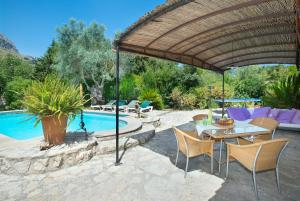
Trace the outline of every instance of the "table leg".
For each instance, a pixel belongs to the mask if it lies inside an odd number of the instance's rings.
[[[221,173],[221,169],[222,157],[222,153],[223,139],[221,139],[220,142],[219,158],[219,176]]]

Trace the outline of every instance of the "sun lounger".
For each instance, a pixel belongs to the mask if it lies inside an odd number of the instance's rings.
[[[119,104],[119,110],[120,110],[124,107],[126,106],[127,102],[126,100],[119,100],[118,104],[119,102],[118,106]],[[116,105],[117,104],[114,104],[114,108],[112,109],[115,109]]]
[[[90,107],[93,109],[99,109],[100,111],[101,107],[100,105],[91,105]]]
[[[105,111],[106,110],[113,110],[113,106],[116,102],[116,100],[113,100],[109,101],[106,105],[102,105],[101,108],[101,109]]]
[[[135,106],[138,101],[137,100],[133,100],[131,101],[130,101],[128,105],[124,105],[119,107],[120,110],[126,112],[126,111],[129,112],[133,110],[134,112],[136,110]]]
[[[145,112],[152,111],[153,110],[153,106],[151,106],[149,105],[153,102],[151,101],[145,100],[141,103],[140,108],[140,112]]]

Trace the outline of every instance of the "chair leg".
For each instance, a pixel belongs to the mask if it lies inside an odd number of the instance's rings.
[[[186,162],[185,175],[184,177],[186,178],[187,174],[188,167],[189,161],[189,157],[187,155],[186,159],[187,158]]]
[[[219,157],[219,176],[221,173],[221,169],[222,155],[222,151],[223,141],[221,138],[220,143]]]
[[[213,156],[211,156],[211,174],[213,174]]]
[[[279,174],[279,170],[277,166],[276,169],[276,176],[277,186],[279,193],[281,192],[280,185]]]
[[[175,166],[177,166],[178,158],[179,152],[179,148],[177,146],[177,151],[175,163]]]
[[[226,168],[226,175],[225,179],[229,178],[228,177],[229,165],[229,155],[227,154]]]
[[[254,189],[256,196],[257,201],[259,199],[258,194],[256,180],[256,174],[255,170],[253,170],[252,175],[253,177]]]

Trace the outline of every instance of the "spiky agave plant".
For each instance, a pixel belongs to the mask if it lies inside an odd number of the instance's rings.
[[[70,120],[74,119],[76,115],[83,109],[83,106],[86,101],[84,99],[80,94],[80,88],[62,80],[56,75],[51,74],[47,76],[43,82],[37,81],[33,81],[30,87],[27,88],[24,93],[24,98],[22,102],[24,106],[28,113],[37,116],[37,121],[36,119],[35,126],[39,123],[43,117],[55,116],[59,117],[63,115],[67,115]]]
[[[267,105],[278,108],[295,108],[300,109],[300,73],[297,73],[297,74],[289,76],[285,79],[279,81],[267,89],[266,95],[263,97],[263,101],[265,105]]]

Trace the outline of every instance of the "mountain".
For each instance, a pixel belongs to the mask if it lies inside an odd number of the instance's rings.
[[[17,53],[17,54],[19,53],[14,43],[7,38],[7,37],[0,33],[0,49],[6,50],[10,52]]]
[[[31,62],[35,62],[36,58],[28,55],[21,55],[13,42],[7,38],[7,37],[0,33],[0,57],[6,56],[8,54],[13,54],[23,59]]]

